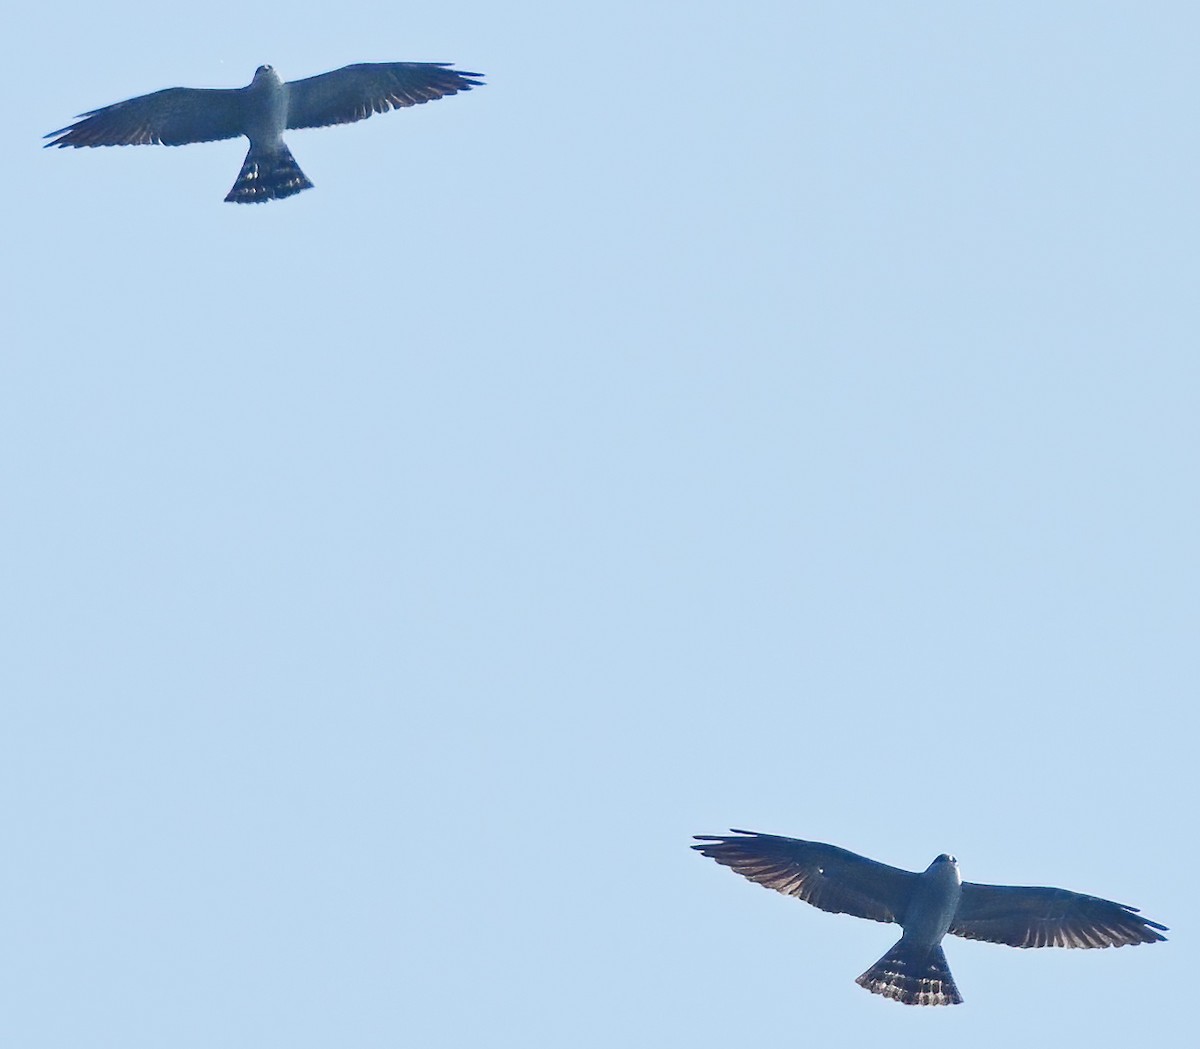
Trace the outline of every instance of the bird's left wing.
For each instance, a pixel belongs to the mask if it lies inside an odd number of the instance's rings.
[[[288,82],[288,128],[306,128],[353,122],[397,108],[421,104],[482,85],[481,74],[450,69],[448,63],[362,63],[348,66],[309,78]]]
[[[882,922],[903,922],[904,913],[918,878],[916,874],[886,865],[832,845],[734,829],[731,833],[740,837],[696,835],[696,839],[702,843],[691,847],[756,883],[802,900],[831,913],[845,913]]]
[[[62,148],[140,144],[162,144],[171,146],[233,138],[244,133],[242,103],[245,89],[197,89],[176,87],[134,98],[82,114],[76,123],[43,136],[54,140],[45,144]]]
[[[1140,916],[1136,908],[1095,897],[1058,888],[993,885],[964,882],[959,906],[949,929],[952,935],[1024,948],[1050,946],[1088,948],[1101,948],[1166,940],[1158,931],[1167,927]]]

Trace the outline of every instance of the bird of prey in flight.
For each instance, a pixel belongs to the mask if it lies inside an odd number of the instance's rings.
[[[285,198],[312,187],[281,137],[285,130],[348,123],[399,108],[421,104],[482,85],[481,74],[451,69],[448,63],[401,63],[355,64],[301,80],[285,82],[270,65],[260,66],[247,87],[228,89],[169,88],[90,111],[73,124],[44,136],[51,139],[45,146],[80,147],[146,144],[180,145],[246,136],[251,144],[238,178],[225,201],[249,203]]]
[[[731,836],[696,835],[701,843],[691,847],[758,884],[798,898],[825,911],[898,924],[904,929],[900,940],[855,982],[870,991],[909,1005],[950,1005],[962,1002],[940,943],[946,934],[1020,947],[1059,947],[1104,948],[1166,940],[1158,931],[1168,928],[1140,916],[1136,908],[1058,888],[963,883],[954,856],[940,854],[922,874],[899,869],[831,845],[734,829]]]

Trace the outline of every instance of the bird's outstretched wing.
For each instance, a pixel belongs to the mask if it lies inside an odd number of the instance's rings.
[[[832,845],[735,829],[731,833],[741,837],[697,835],[698,844],[691,847],[758,884],[798,898],[825,911],[848,914],[882,922],[903,922],[904,913],[918,878],[916,874],[886,865]]]
[[[449,69],[449,63],[364,63],[351,65],[306,79],[288,82],[288,128],[307,128],[354,122],[392,109],[420,104],[482,85],[481,74]]]
[[[43,136],[54,140],[45,144],[62,148],[142,144],[162,144],[171,146],[233,138],[245,132],[242,111],[243,89],[197,89],[176,87],[134,98],[82,114],[76,123]]]
[[[1092,896],[1055,888],[978,884],[964,881],[959,906],[949,930],[952,935],[1024,948],[1052,946],[1079,948],[1100,948],[1153,942],[1167,939],[1157,931],[1168,928],[1140,916],[1135,908]]]

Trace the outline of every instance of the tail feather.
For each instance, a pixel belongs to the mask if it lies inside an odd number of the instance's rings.
[[[247,155],[235,184],[225,198],[225,202],[252,203],[285,198],[309,188],[313,185],[299,167],[289,149],[282,143],[268,151],[252,146]]]
[[[949,969],[943,950],[940,946],[924,947],[906,944],[902,938],[885,955],[855,981],[869,991],[909,1005],[945,1005],[960,1004],[962,1000]]]

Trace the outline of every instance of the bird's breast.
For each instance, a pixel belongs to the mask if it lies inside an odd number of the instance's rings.
[[[939,943],[946,934],[957,910],[962,890],[962,884],[956,865],[952,862],[937,862],[920,875],[911,900],[906,910],[903,923],[904,939],[914,942],[933,945]]]
[[[272,70],[266,73],[260,72],[246,89],[244,118],[247,137],[256,145],[267,145],[280,141],[287,124],[287,88],[277,73]]]

